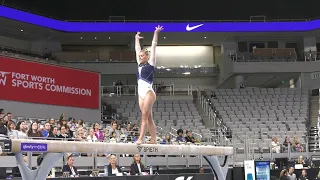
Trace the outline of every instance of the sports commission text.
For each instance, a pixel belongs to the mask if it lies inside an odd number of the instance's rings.
[[[91,96],[93,92],[89,89],[73,87],[60,85],[56,85],[55,83],[55,79],[53,78],[44,77],[18,73],[13,72],[11,73],[12,81],[12,86],[15,87],[21,87],[30,89],[41,90],[45,89],[46,91],[62,93],[74,94],[76,95]]]
[[[91,96],[92,93],[90,89],[79,88],[66,86],[51,84],[45,84],[37,82],[32,82],[24,81],[13,79],[12,82],[12,86],[15,87],[20,87],[34,89],[41,90],[45,89],[47,91],[55,92],[72,94],[79,95],[87,96]]]

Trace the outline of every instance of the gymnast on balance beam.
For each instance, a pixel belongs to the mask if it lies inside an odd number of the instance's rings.
[[[147,126],[151,136],[149,144],[157,144],[156,137],[156,127],[154,121],[153,122],[152,109],[153,105],[156,100],[156,95],[152,87],[153,84],[154,74],[156,63],[156,49],[158,38],[159,32],[163,30],[163,26],[156,26],[155,29],[150,51],[146,50],[148,49],[141,50],[140,41],[143,37],[141,37],[139,31],[135,36],[135,44],[136,58],[138,65],[137,75],[138,83],[139,106],[142,114],[141,126],[140,131],[140,135],[136,143],[139,145],[143,143],[144,138]]]

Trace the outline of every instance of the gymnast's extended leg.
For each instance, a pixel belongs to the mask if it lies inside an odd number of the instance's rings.
[[[140,135],[137,141],[136,140],[136,144],[142,144],[145,134],[147,126],[148,126],[148,122],[149,116],[152,110],[153,103],[155,102],[155,94],[153,91],[149,91],[146,96],[145,99],[141,99],[143,98],[139,97],[139,105],[141,109],[142,116],[140,132]],[[152,130],[155,129],[155,127],[153,129],[151,128],[151,132],[150,133],[155,133],[155,131],[152,132]],[[151,137],[154,139],[157,137]],[[154,123],[152,124],[155,126],[154,124]],[[154,134],[150,134],[152,135]]]
[[[155,144],[157,143],[156,136],[156,127],[153,119],[152,108],[151,106],[151,110],[148,117],[148,129],[151,136],[151,139],[149,143],[151,144]]]

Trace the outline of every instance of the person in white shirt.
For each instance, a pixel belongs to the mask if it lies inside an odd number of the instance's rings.
[[[280,153],[280,147],[281,149],[280,144],[277,137],[274,137],[272,140],[271,144],[272,152],[276,153]]]
[[[27,139],[28,135],[27,137],[27,126],[25,122],[26,121],[19,121],[17,124],[16,128],[18,136],[17,138],[20,139]]]
[[[92,128],[89,129],[89,134],[87,138],[87,141],[90,142],[97,142],[98,139],[97,138],[94,133],[94,129]]]
[[[133,175],[140,175],[145,170],[144,167],[143,163],[141,162],[141,158],[139,154],[135,154],[133,158],[133,163],[131,165],[131,169],[130,174]]]
[[[92,128],[89,129],[89,134],[87,138],[87,141],[90,142],[98,142],[98,140],[94,133],[94,129]],[[90,153],[87,153],[87,156],[91,156],[94,154]]]

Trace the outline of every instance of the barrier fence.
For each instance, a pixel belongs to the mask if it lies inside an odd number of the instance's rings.
[[[124,96],[137,96],[138,94],[138,85],[122,85],[120,86],[116,85],[114,86],[101,86],[101,91],[102,97],[107,96],[119,96],[117,97]],[[180,88],[176,89],[175,86],[174,82],[170,83],[172,84],[154,84],[153,87],[154,91],[158,94],[164,96],[183,95],[192,95],[193,90],[193,86],[192,85],[188,85],[187,84],[185,88]]]

